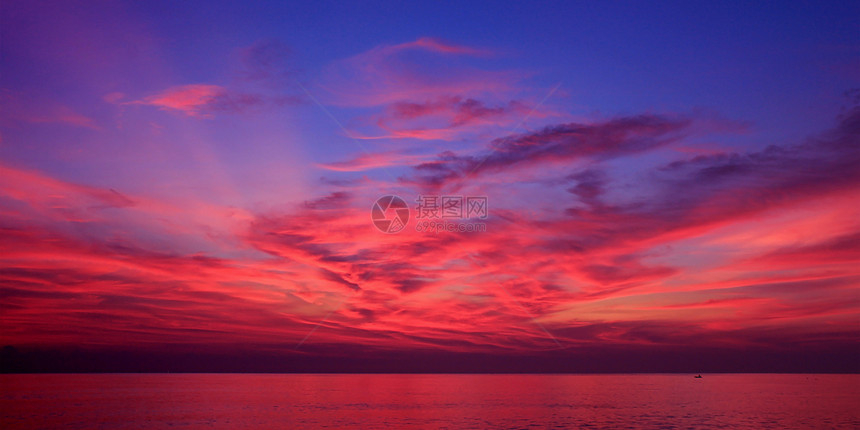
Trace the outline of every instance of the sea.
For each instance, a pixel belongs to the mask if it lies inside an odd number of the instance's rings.
[[[860,429],[860,375],[806,374],[704,374],[701,379],[688,374],[603,374],[599,375],[541,374],[43,374],[0,375],[0,429],[152,429],[175,428],[190,429],[223,428],[312,429],[328,428],[393,429],[737,429]]]

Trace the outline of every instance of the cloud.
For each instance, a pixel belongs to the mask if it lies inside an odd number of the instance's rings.
[[[158,107],[163,110],[180,112],[192,117],[205,118],[210,118],[216,113],[244,113],[268,106],[279,106],[300,103],[302,98],[295,96],[268,96],[257,94],[234,92],[218,85],[198,84],[190,84],[171,88],[160,93],[147,97],[140,101],[128,102],[123,104],[149,105]]]
[[[650,248],[708,232],[728,223],[743,221],[753,213],[771,209],[780,204],[797,204],[831,190],[856,189],[857,184],[838,185],[854,157],[852,120],[846,116],[837,128],[802,144],[750,153],[740,157],[752,165],[742,169],[722,168],[731,155],[692,158],[685,167],[674,162],[649,174],[657,175],[649,181],[655,188],[648,194],[627,203],[612,202],[608,190],[614,185],[612,176],[597,163],[589,170],[569,175],[562,183],[582,205],[568,208],[557,219],[552,212],[526,215],[496,209],[496,218],[486,235],[475,237],[448,235],[440,237],[398,236],[395,255],[384,250],[393,243],[370,234],[362,226],[361,213],[327,211],[284,220],[264,230],[301,229],[302,249],[346,279],[363,280],[365,289],[395,293],[419,294],[428,289],[439,291],[465,282],[473,291],[483,294],[503,310],[488,320],[482,305],[474,309],[471,324],[508,324],[519,317],[520,300],[540,314],[552,314],[570,304],[631,295],[636,290],[665,292],[661,283],[682,274],[682,268],[644,263]],[[583,157],[599,162],[655,149],[685,135],[689,120],[655,116],[639,116],[605,121],[590,126],[564,125],[529,134],[502,139],[493,143],[500,151],[486,169],[540,166]],[[757,193],[786,187],[785,183],[817,192],[797,195],[790,190],[779,194],[795,198],[784,203],[766,198],[763,205],[751,204],[750,200],[726,201],[723,196],[737,196],[747,192]],[[413,269],[438,261],[462,261],[459,271],[453,266],[431,278]],[[781,287],[769,293],[796,306],[803,306]],[[438,321],[451,321],[428,309],[418,313]],[[457,308],[463,304],[456,300],[439,304],[438,309]],[[807,175],[794,175],[800,165],[813,166]],[[528,280],[509,281],[505,275],[527,274]],[[534,341],[543,343],[546,334],[539,334]],[[397,265],[384,256],[397,255]],[[732,174],[755,175],[730,179]],[[762,154],[781,154],[777,159]],[[380,313],[380,322],[389,319]],[[721,179],[715,183],[714,172]],[[590,318],[600,318],[598,311]]]
[[[0,183],[0,191],[5,197],[27,202],[32,206],[40,206],[57,208],[63,206],[60,202],[70,198],[77,198],[77,203],[86,208],[122,208],[135,206],[136,202],[132,199],[113,189],[105,189],[60,181],[43,175],[37,172],[20,169],[0,164],[0,172],[2,176]]]
[[[420,163],[432,157],[427,155],[411,154],[400,151],[386,151],[388,152],[363,153],[352,159],[344,161],[322,164],[318,164],[317,166],[327,170],[343,172],[354,172],[387,167],[400,166],[408,166]]]
[[[210,118],[217,113],[245,113],[266,108],[303,103],[304,98],[289,88],[289,81],[295,73],[288,65],[289,49],[280,42],[272,40],[263,40],[238,50],[239,66],[235,74],[235,82],[228,86],[198,83],[175,86],[139,100],[121,103],[128,105],[148,105],[157,107],[163,110],[179,112],[189,116],[201,118]],[[110,94],[106,100],[117,102],[122,98],[121,94]]]
[[[467,60],[475,56],[485,55],[485,50],[445,43],[434,39],[422,38],[415,41],[394,45],[382,45],[360,54],[331,64],[322,73],[317,85],[324,91],[323,98],[325,102],[342,106],[372,107],[407,101],[419,102],[445,97],[457,96],[466,98],[489,94],[499,94],[506,93],[513,89],[513,84],[522,78],[524,74],[517,72],[484,70],[469,64]]]
[[[643,114],[582,124],[567,123],[493,140],[488,151],[474,155],[445,154],[431,162],[403,150],[364,155],[328,168],[347,172],[389,165],[415,165],[408,179],[398,184],[326,182],[328,193],[293,207],[254,212],[191,201],[178,206],[120,190],[74,184],[39,173],[6,166],[0,182],[2,292],[6,317],[19,322],[1,335],[5,343],[112,345],[186,344],[216,348],[239,344],[294,351],[289,354],[321,354],[337,345],[387,352],[428,351],[513,356],[595,348],[754,348],[762,350],[848,345],[858,339],[853,323],[857,315],[856,223],[840,224],[797,245],[769,240],[752,252],[738,244],[736,229],[751,229],[749,221],[796,208],[801,219],[832,210],[850,218],[860,179],[856,172],[858,112],[848,112],[833,129],[802,142],[742,153],[693,157],[666,150],[670,157],[690,157],[670,162],[656,156],[650,167],[632,172],[624,171],[626,159],[653,155],[691,133],[691,119],[672,115]],[[410,201],[430,184],[450,185],[467,176],[491,199],[486,232],[424,234],[409,228],[394,236],[378,233],[370,221],[370,205],[383,192],[397,192]],[[211,230],[234,239],[227,247],[213,244]],[[731,258],[712,262],[710,252],[725,246]],[[551,179],[524,177],[526,170],[536,170]],[[505,183],[490,181],[493,173],[505,173]],[[840,204],[830,207],[815,206],[823,198]],[[44,323],[46,313],[58,315],[56,322]],[[402,115],[425,115],[421,108]]]
[[[475,99],[450,96],[427,102],[399,102],[386,106],[383,113],[377,116],[375,125],[388,133],[387,135],[361,138],[412,138],[426,140],[449,140],[462,136],[466,133],[476,131],[488,126],[511,126],[533,112],[524,103],[517,101],[510,101],[506,105],[490,107],[483,102]],[[541,112],[536,116],[544,116]]]
[[[448,183],[493,172],[505,171],[509,173],[507,169],[528,167],[543,163],[548,164],[585,158],[604,160],[644,152],[676,141],[691,121],[655,115],[641,115],[632,117],[623,117],[592,124],[571,123],[547,127],[537,132],[500,138],[493,141],[491,150],[482,155],[460,155],[450,152],[441,153],[437,160],[416,166],[413,176],[404,178],[404,182],[435,187],[441,187]]]
[[[837,127],[799,144],[769,147],[757,152],[703,156],[669,163],[654,170],[642,172],[640,180],[649,186],[620,202],[610,191],[619,187],[608,167],[593,163],[586,169],[570,174],[561,183],[573,198],[564,210],[564,217],[542,220],[542,230],[552,232],[555,237],[545,245],[553,250],[592,254],[602,249],[615,249],[619,252],[633,252],[659,244],[701,235],[723,226],[747,221],[762,213],[788,208],[831,195],[856,192],[860,184],[860,174],[855,167],[860,160],[860,147],[857,140],[860,108],[841,119]],[[513,169],[533,165],[548,166],[558,162],[585,157],[595,162],[631,155],[658,148],[683,135],[689,121],[650,117],[634,117],[608,121],[590,126],[568,125],[548,128],[538,133],[497,140],[494,144],[497,150],[482,157],[444,154],[435,162],[416,166],[414,176],[405,178],[405,182],[425,186],[445,187],[466,176],[477,177],[488,171],[503,171],[511,178],[516,178]],[[609,265],[618,268],[618,261]]]
[[[25,98],[9,91],[3,91],[0,95],[0,116],[5,121],[13,121],[34,124],[58,124],[81,128],[96,130],[100,129],[95,120],[66,105],[50,100],[34,100],[30,98]]]
[[[789,246],[778,249],[754,259],[749,263],[762,264],[772,268],[775,266],[783,268],[802,265],[808,267],[818,264],[832,265],[837,264],[857,264],[860,260],[860,231],[856,231],[834,237],[811,244]]]
[[[479,56],[486,55],[490,55],[493,51],[483,49],[453,44],[436,38],[428,37],[423,37],[414,41],[405,43],[377,48],[379,51],[383,51],[389,54],[405,50],[418,49],[444,54]]]
[[[452,141],[498,134],[504,127],[508,132],[528,119],[540,119],[559,115],[544,104],[546,97],[540,103],[534,99],[545,91],[525,88],[520,83],[531,73],[517,70],[504,70],[489,68],[485,58],[493,53],[489,50],[453,44],[430,38],[421,38],[414,41],[399,44],[378,46],[357,55],[329,64],[310,87],[323,104],[343,107],[359,108],[368,112],[351,124],[349,134],[355,138],[368,140],[389,139],[407,139]]]
[[[183,86],[170,88],[158,94],[146,98],[141,102],[135,102],[138,104],[146,104],[169,110],[175,110],[180,111],[190,116],[204,116],[203,111],[208,110],[218,99],[226,96],[226,90],[220,86],[214,85],[191,84]]]

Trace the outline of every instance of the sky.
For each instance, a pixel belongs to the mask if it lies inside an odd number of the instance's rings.
[[[180,370],[347,371],[860,371],[860,30],[860,4],[849,2],[747,2],[743,4],[683,2],[509,2],[373,2],[50,2],[9,0],[0,6],[0,344],[32,370],[169,370],[169,360]]]

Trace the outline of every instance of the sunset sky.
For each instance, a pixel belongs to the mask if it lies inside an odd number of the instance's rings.
[[[640,369],[642,357],[684,357],[679,366],[719,357],[778,369],[805,356],[816,370],[856,370],[860,325],[860,2],[783,2],[733,5],[678,2],[497,3],[379,2],[371,6],[338,2],[50,2],[7,0],[0,7],[0,342],[30,352],[111,354],[126,357],[187,354],[256,369],[254,361],[326,364],[326,370],[363,370],[348,361],[387,363],[406,358],[457,371],[455,360],[521,371],[537,363],[549,370],[587,370],[603,359],[610,370]],[[427,196],[486,196],[488,211],[484,232],[417,232],[418,197]],[[371,206],[384,195],[399,195],[410,207],[410,223],[395,235],[379,232],[371,221]]]

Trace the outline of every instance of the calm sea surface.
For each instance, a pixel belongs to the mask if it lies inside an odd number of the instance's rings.
[[[83,375],[0,375],[0,428],[228,428],[477,428],[643,428],[666,429],[710,428],[793,428],[814,429],[835,428],[860,429],[860,375],[833,375],[709,374],[698,380],[689,375],[361,375],[199,374],[117,374]]]

